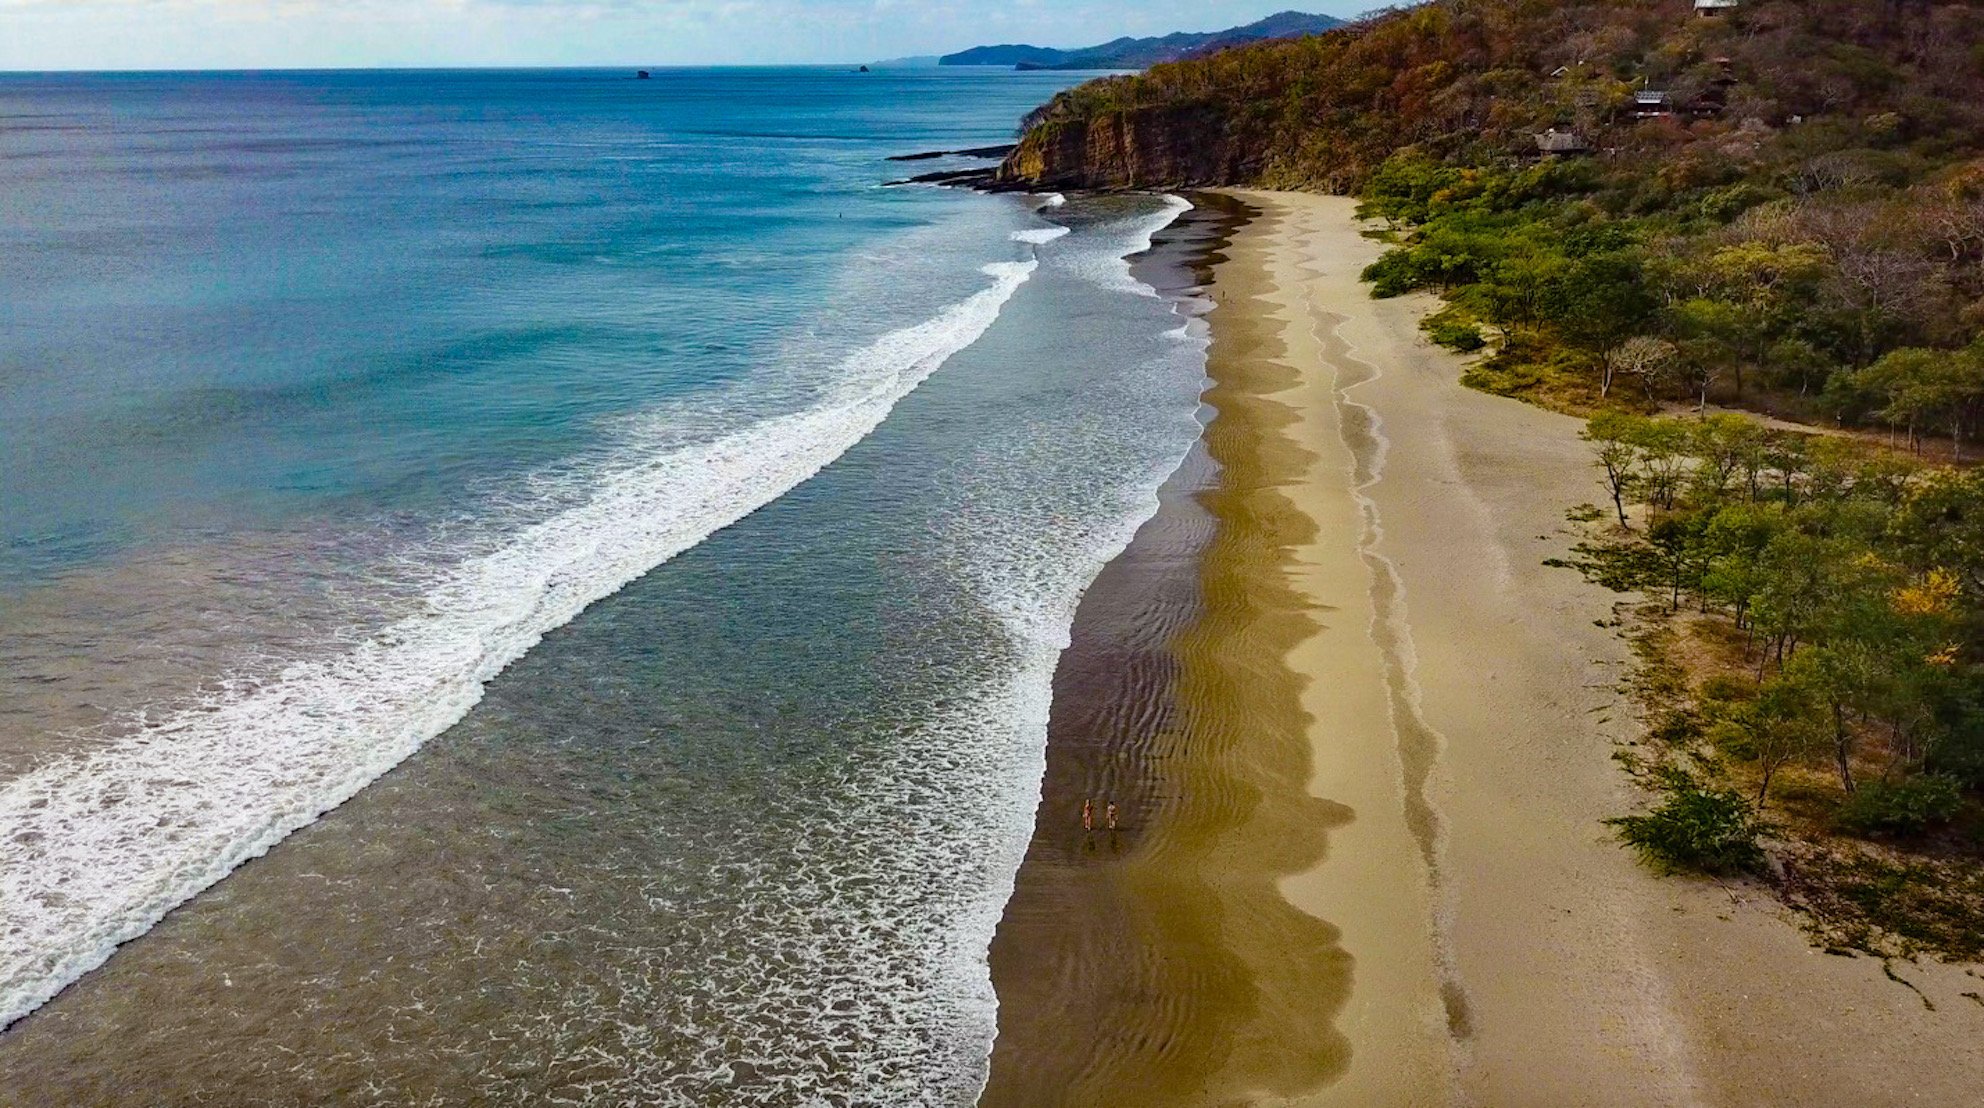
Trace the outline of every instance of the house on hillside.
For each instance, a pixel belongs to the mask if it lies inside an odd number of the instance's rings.
[[[1648,88],[1634,91],[1634,117],[1640,119],[1655,118],[1671,114],[1671,98],[1667,91]]]
[[[1694,0],[1694,9],[1697,16],[1703,18],[1717,18],[1739,7],[1740,0]]]
[[[1553,127],[1546,131],[1533,136],[1538,152],[1545,156],[1562,157],[1586,155],[1592,152],[1592,148],[1584,138],[1573,131],[1561,131]]]

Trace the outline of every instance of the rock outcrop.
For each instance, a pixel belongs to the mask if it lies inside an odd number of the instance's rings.
[[[1106,113],[1087,119],[1047,122],[1031,130],[1000,166],[995,178],[998,186],[1049,189],[1125,189],[1205,187],[1253,179],[1259,172],[1241,143],[1230,141],[1220,112],[1195,107],[1158,107]]]

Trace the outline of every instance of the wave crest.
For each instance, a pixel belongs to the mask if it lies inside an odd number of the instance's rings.
[[[83,757],[54,761],[0,786],[0,1029],[34,1010],[180,904],[341,804],[465,716],[494,677],[582,610],[802,484],[872,432],[896,405],[953,355],[978,340],[1038,264],[1030,261],[986,266],[993,284],[919,325],[889,333],[845,361],[837,384],[811,408],[768,419],[694,446],[633,449],[597,473],[585,498],[436,577],[418,611],[332,658],[294,662],[272,676],[236,679],[207,701],[141,721],[131,737]]]

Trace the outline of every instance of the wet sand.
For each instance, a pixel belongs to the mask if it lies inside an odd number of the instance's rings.
[[[1315,528],[1274,484],[1305,452],[1279,432],[1290,412],[1266,395],[1291,383],[1289,371],[1255,356],[1266,336],[1218,325],[1210,358],[1215,383],[1205,397],[1217,414],[1199,448],[1162,492],[1160,512],[1087,592],[1057,675],[1043,795],[1034,838],[990,954],[1002,1015],[984,1104],[1022,1106],[1100,1102],[1163,1105],[1247,1103],[1263,1092],[1290,1094],[1326,1081],[1344,1067],[1346,1043],[1332,1026],[1349,986],[1349,963],[1330,924],[1288,902],[1277,880],[1315,866],[1348,812],[1305,788],[1311,772],[1300,681],[1281,658],[1317,626],[1280,567]],[[1139,275],[1163,288],[1165,268],[1216,260],[1237,211],[1199,210],[1174,225]],[[1119,805],[1122,826],[1112,834],[1104,824],[1108,802]],[[1083,799],[1093,801],[1095,831],[1082,829]]]
[[[1359,234],[1348,199],[1240,193],[1256,214],[1217,258],[1206,468],[1175,480],[1158,519],[1089,594],[1058,684],[1040,826],[992,955],[1002,1019],[986,1104],[1280,1104],[1885,1104],[1971,1102],[1984,1079],[1984,982],[1970,969],[1825,956],[1761,889],[1654,877],[1637,867],[1600,824],[1638,799],[1610,756],[1634,726],[1615,689],[1627,652],[1607,621],[1614,597],[1542,562],[1568,548],[1564,510],[1599,494],[1575,420],[1459,387],[1460,361],[1420,338],[1425,298],[1371,301],[1356,276],[1382,248]],[[1096,840],[1079,832],[1080,796],[1132,795],[1125,833]],[[1181,561],[1195,508],[1206,531],[1190,572]],[[1147,621],[1155,596],[1180,597],[1189,578],[1191,604]]]

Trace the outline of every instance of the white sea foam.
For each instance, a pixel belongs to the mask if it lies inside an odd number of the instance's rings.
[[[1053,674],[1084,589],[1155,511],[1157,491],[1198,435],[1194,402],[1203,377],[1204,329],[1184,306],[1145,300],[1140,285],[1121,296],[1083,290],[1085,312],[1109,302],[1123,314],[1111,324],[1155,326],[1085,363],[1079,399],[1067,403],[962,409],[983,417],[929,483],[939,525],[902,536],[904,555],[932,577],[922,585],[955,603],[987,665],[961,674],[945,656],[909,651],[894,657],[930,710],[908,725],[862,720],[851,727],[889,727],[889,741],[867,745],[856,775],[808,795],[825,812],[817,833],[791,836],[776,864],[738,865],[719,925],[741,932],[751,951],[697,976],[696,990],[715,990],[721,1016],[661,1023],[665,1053],[641,1054],[657,1039],[656,1011],[670,1006],[634,991],[551,986],[557,1008],[519,1011],[501,1033],[529,1043],[568,1022],[623,1025],[625,1050],[572,1103],[731,1104],[840,1103],[936,1106],[970,1103],[985,1078],[998,1015],[986,954],[1033,829],[1044,762]],[[1119,255],[1146,248],[1158,221],[1139,217],[1088,230],[1043,262],[1042,279],[1067,253]],[[662,948],[617,977],[669,994],[681,966]],[[597,1043],[559,1044],[576,1065]],[[657,896],[672,895],[666,872],[654,877]],[[733,1064],[749,1063],[750,1081],[738,1085]],[[1169,310],[1189,317],[1173,331]]]
[[[1053,193],[1048,195],[1043,199],[1042,208],[1056,208],[1064,206],[1067,202],[1066,196],[1060,193]]]
[[[146,720],[132,737],[84,757],[50,763],[0,786],[0,1028],[30,1012],[186,900],[349,798],[468,713],[492,678],[580,611],[799,485],[873,431],[899,401],[948,359],[982,335],[1037,262],[988,265],[993,284],[927,322],[888,334],[844,362],[841,378],[817,404],[694,445],[638,448],[596,474],[584,498],[437,578],[419,611],[331,659],[294,663],[272,676],[234,681],[205,703]]]
[[[948,948],[949,974],[968,1008],[976,1007],[978,1037],[983,1046],[972,1103],[983,1093],[997,1024],[998,1001],[990,980],[989,949],[1025,855],[1046,766],[1046,746],[1053,699],[1053,679],[1061,655],[1071,643],[1074,620],[1081,599],[1102,569],[1126,550],[1137,532],[1159,510],[1159,491],[1187,454],[1196,428],[1186,428],[1176,437],[1176,450],[1144,470],[1127,473],[1116,503],[1079,536],[1078,544],[1057,561],[1022,565],[987,566],[981,576],[984,598],[1020,647],[1021,661],[1009,684],[995,695],[1002,715],[981,725],[987,733],[1009,735],[1007,743],[986,742],[991,748],[1016,747],[1018,755],[1009,759],[1014,773],[985,783],[988,805],[998,813],[986,822],[990,835],[983,852],[996,879],[959,920],[957,941]]]
[[[867,743],[857,771],[785,806],[819,805],[818,831],[782,838],[776,863],[748,854],[725,863],[731,887],[678,931],[692,939],[703,926],[732,929],[749,949],[697,974],[694,989],[713,994],[702,1017],[682,1017],[677,976],[695,955],[660,946],[629,958],[609,920],[600,924],[600,942],[614,944],[615,984],[605,988],[547,980],[554,1006],[513,1010],[499,1031],[508,1051],[534,1057],[540,1049],[599,1076],[560,1103],[734,1104],[841,1103],[936,1106],[971,1103],[984,1080],[998,1015],[986,954],[1034,825],[1056,662],[1068,642],[1081,593],[1157,508],[1156,492],[1197,437],[1194,401],[1203,375],[1204,326],[1191,317],[1199,302],[1168,305],[1104,294],[1083,300],[1085,309],[1113,299],[1125,318],[1157,327],[1091,362],[1078,401],[1011,409],[967,407],[983,417],[928,488],[939,500],[936,529],[903,534],[903,551],[973,630],[986,669],[957,672],[943,656],[906,652],[893,660],[917,675],[905,684],[931,708],[910,723],[859,721],[889,730],[888,742]],[[1140,250],[1149,232],[1142,221],[1124,221],[1081,236],[1082,250]],[[599,1066],[598,1040],[560,1038],[566,1026],[624,1028],[611,1039],[612,1065]],[[673,913],[694,913],[665,869],[650,873],[652,892]],[[487,1078],[475,1091],[498,1099],[509,1089]],[[1172,331],[1166,309],[1188,317]]]
[[[1035,466],[1060,474],[1059,493],[1087,501],[1073,514],[1058,498],[1024,498],[996,520],[967,510],[960,526],[974,535],[957,540],[965,548],[996,553],[973,563],[969,570],[981,599],[1013,638],[1021,659],[1008,684],[994,693],[1005,710],[988,731],[1019,751],[1009,777],[985,784],[995,815],[986,821],[993,835],[984,847],[995,879],[960,922],[959,941],[950,949],[951,973],[962,995],[977,1001],[987,1063],[998,1012],[987,960],[990,943],[1010,896],[1033,826],[1043,776],[1054,674],[1061,654],[1069,646],[1080,600],[1102,569],[1126,550],[1139,529],[1157,513],[1161,488],[1184,461],[1201,428],[1192,395],[1200,385],[1210,335],[1201,317],[1209,302],[1186,298],[1171,307],[1185,321],[1162,335],[1180,346],[1111,383],[1121,394],[1097,402],[1129,422],[1099,443],[1082,436],[1011,442],[1003,448],[1035,459]],[[1128,257],[1149,249],[1154,236],[1192,207],[1181,198],[1167,196],[1164,208],[1128,227],[1124,236],[1108,241],[1107,252],[1121,267],[1121,280],[1105,283],[1126,293],[1156,297],[1156,290],[1130,276]],[[999,557],[1029,549],[1020,534],[1054,534],[1059,541],[1051,557]],[[973,469],[988,474],[1015,468],[997,457],[1002,444],[987,442]],[[1081,491],[1084,469],[1102,485]],[[975,501],[970,480],[961,480],[961,496]],[[980,1091],[988,1070],[979,1067]]]
[[[1013,241],[1035,245],[1045,245],[1069,234],[1071,229],[1065,225],[1016,231],[1011,236]]]
[[[1157,291],[1133,276],[1131,257],[1149,250],[1156,235],[1194,206],[1177,195],[1166,195],[1162,198],[1164,207],[1149,215],[1137,218],[1128,227],[1129,250],[1125,251],[1110,250],[1097,252],[1084,258],[1070,260],[1069,264],[1081,271],[1084,276],[1108,288],[1150,297],[1157,297]]]

